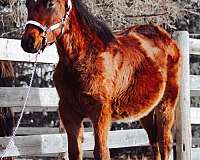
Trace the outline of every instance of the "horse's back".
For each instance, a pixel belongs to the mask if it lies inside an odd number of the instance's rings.
[[[171,37],[168,32],[163,29],[162,27],[155,25],[135,25],[137,26],[132,26],[120,32],[118,32],[117,31],[116,36],[136,36],[133,34],[139,34],[145,38],[145,37],[152,41],[159,42],[165,42],[165,44],[169,44],[171,40]]]
[[[138,41],[145,51],[146,50],[147,50],[147,54],[151,52],[152,51],[154,51],[154,54],[160,52],[161,50],[168,55],[173,57],[174,61],[176,61],[178,60],[180,56],[180,52],[175,41],[174,41],[169,33],[161,27],[156,25],[136,25],[138,26],[133,26],[128,28],[123,31],[116,34],[118,36],[126,36],[131,37]],[[155,48],[157,48],[157,51],[155,51]]]
[[[155,62],[162,72],[167,72],[167,66],[170,60],[170,63],[179,64],[181,60],[181,56],[179,48],[176,43],[168,32],[161,27],[156,25],[136,25],[138,26],[133,26],[128,28],[121,32],[116,34],[116,38],[120,39],[120,37],[125,37],[129,38],[132,43],[137,44],[137,46],[144,56],[149,58],[153,61]],[[136,45],[132,46],[130,44],[130,48],[134,48],[135,46]]]

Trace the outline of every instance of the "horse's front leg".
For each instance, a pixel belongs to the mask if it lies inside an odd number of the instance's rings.
[[[71,109],[70,110],[69,106],[65,103],[60,102],[59,107],[60,116],[63,123],[65,129],[67,133],[68,139],[68,152],[69,160],[82,160],[82,152],[81,145],[83,142],[83,131],[84,129],[82,121],[83,121],[83,118],[78,114]]]
[[[111,120],[111,111],[110,106],[101,106],[100,108],[96,109],[96,110],[91,117],[92,123],[93,123],[94,131],[95,145],[94,150],[94,154],[95,160],[110,160],[110,155],[109,150],[107,144],[108,131],[109,131]]]

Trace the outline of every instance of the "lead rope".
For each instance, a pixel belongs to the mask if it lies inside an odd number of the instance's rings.
[[[37,62],[38,55],[43,51],[41,50],[39,50],[36,55],[35,58],[34,65],[32,73],[31,79],[29,83],[28,89],[26,95],[25,101],[21,112],[20,117],[17,123],[16,127],[13,131],[13,133],[9,140],[8,145],[7,144],[5,151],[4,149],[3,153],[1,157],[1,160],[6,157],[7,152],[11,149],[12,145],[13,143],[14,145],[14,139],[16,135],[16,133],[18,129],[22,119],[26,106],[30,92],[33,81],[34,75],[36,70]]]

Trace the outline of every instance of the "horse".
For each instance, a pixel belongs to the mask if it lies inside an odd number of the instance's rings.
[[[95,142],[94,151],[94,158],[97,160],[111,160],[107,143],[108,133],[112,120],[116,120],[128,118],[140,120],[149,137],[149,141],[152,147],[154,160],[168,160],[172,145],[172,138],[171,131],[174,121],[174,113],[178,98],[180,87],[181,65],[181,52],[175,41],[171,37],[169,33],[159,26],[155,25],[140,25],[132,26],[114,34],[103,22],[90,13],[84,3],[80,0],[27,0],[26,5],[28,12],[28,20],[21,41],[21,45],[24,51],[31,53],[41,52],[48,45],[55,43],[58,51],[59,59],[53,78],[59,97],[59,112],[66,131],[68,136],[68,152],[70,160],[82,160],[82,154],[81,145],[83,141],[83,119],[86,117],[90,118],[94,128],[94,138]]]
[[[8,107],[0,107],[0,137],[2,137],[11,136],[13,132],[13,129],[15,125],[14,118],[14,114],[12,109]],[[0,61],[0,87],[12,87],[13,83],[14,74],[14,70],[11,62],[9,61]],[[10,157],[6,158],[3,158],[3,160],[14,160],[14,158]]]

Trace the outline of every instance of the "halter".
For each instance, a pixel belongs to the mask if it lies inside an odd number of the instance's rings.
[[[66,14],[64,16],[61,20],[61,21],[49,27],[45,25],[42,25],[41,23],[34,20],[31,20],[27,21],[25,27],[28,25],[32,25],[37,27],[42,30],[43,44],[41,48],[41,50],[44,50],[46,46],[48,46],[54,43],[56,41],[50,42],[48,42],[47,35],[50,32],[52,32],[57,29],[60,28],[61,30],[59,37],[61,37],[62,36],[64,32],[64,28],[65,20],[69,18],[70,12],[72,8],[72,4],[71,0],[67,0]]]

